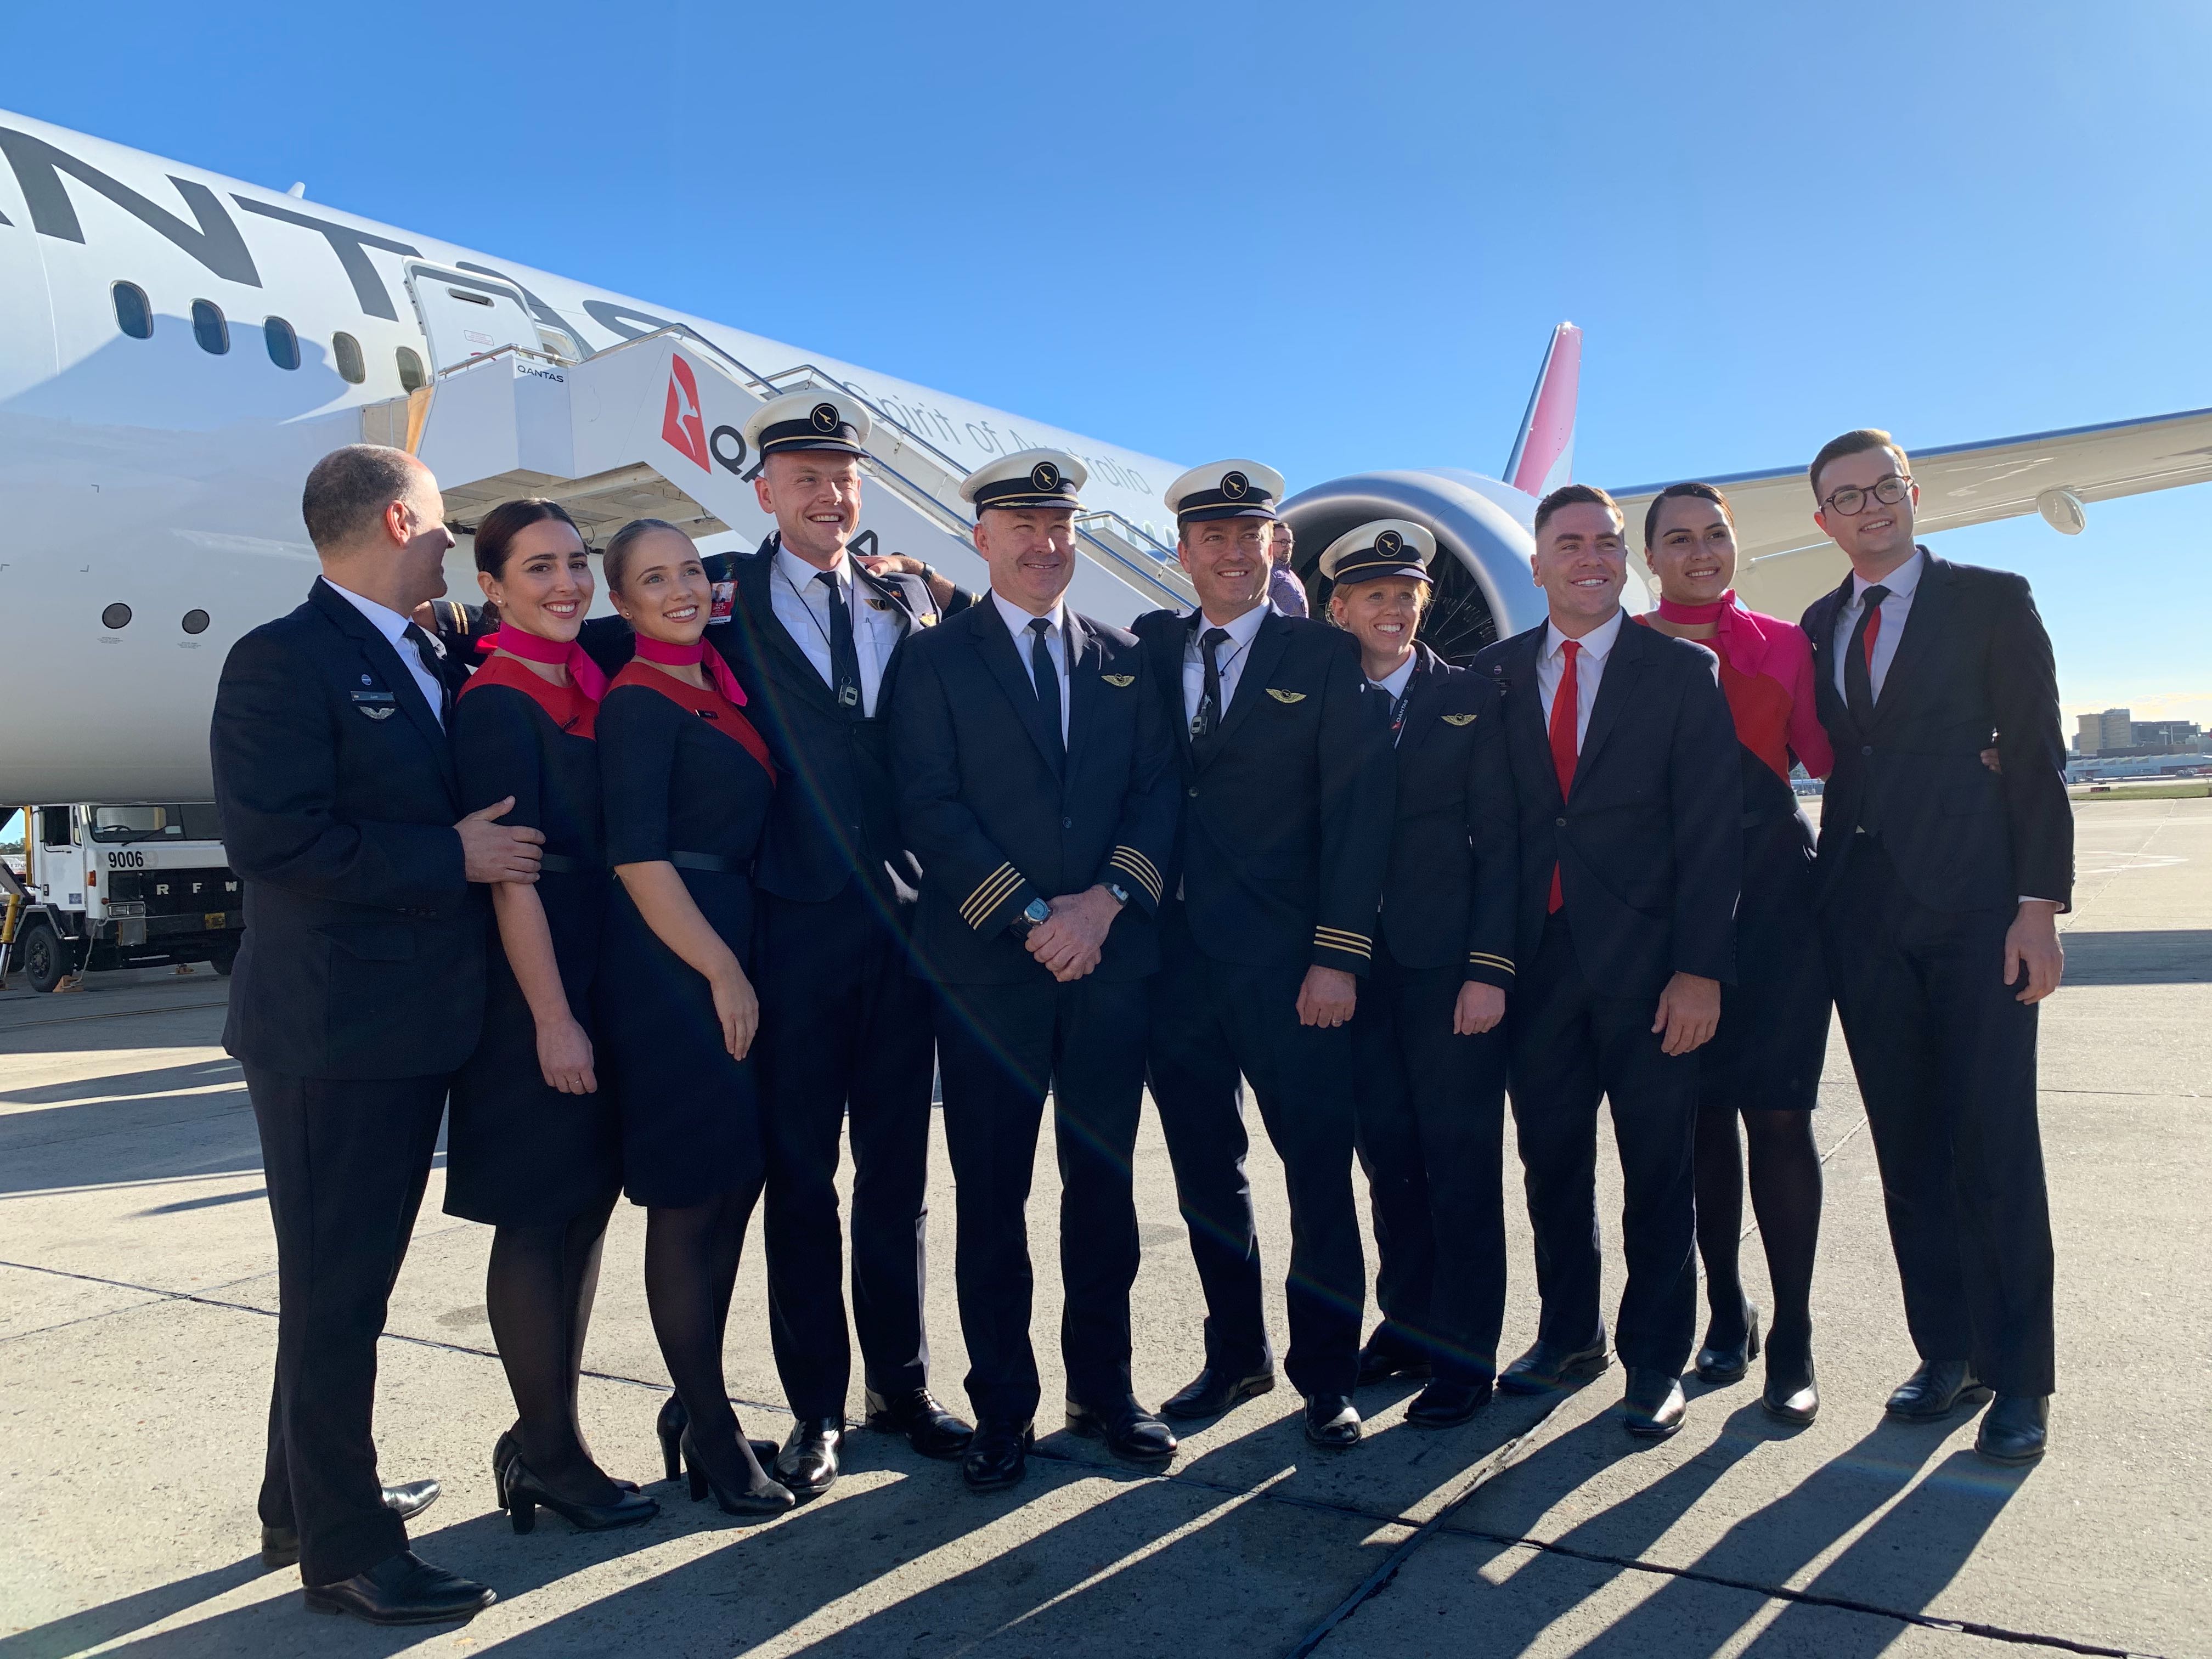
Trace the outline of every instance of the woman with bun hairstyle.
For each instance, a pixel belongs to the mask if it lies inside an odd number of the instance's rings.
[[[1738,1118],[1748,1133],[1750,1193],[1765,1252],[1776,1307],[1765,1339],[1765,1409],[1785,1423],[1810,1423],[1818,1409],[1809,1298],[1822,1200],[1822,1171],[1811,1125],[1827,1041],[1831,1004],[1812,905],[1813,834],[1789,783],[1793,759],[1818,778],[1830,773],[1832,750],[1814,711],[1811,644],[1796,624],[1746,610],[1731,590],[1737,559],[1732,511],[1722,490],[1706,483],[1671,484],[1650,502],[1644,526],[1645,562],[1660,585],[1659,607],[1639,622],[1712,649],[1739,739],[1743,787],[1742,882],[1737,919],[1737,980],[1723,988],[1720,1027],[1700,1056],[1702,1080],[1695,1146],[1697,1239],[1705,1270],[1711,1321],[1694,1364],[1698,1377],[1716,1384],[1740,1381],[1760,1351],[1759,1311],[1745,1296],[1737,1268],[1744,1181]]]
[[[727,1401],[721,1352],[744,1235],[764,1177],[765,1152],[751,1057],[760,1010],[748,969],[755,902],[750,872],[775,781],[768,747],[742,712],[744,696],[719,653],[704,648],[713,592],[693,540],[672,524],[649,518],[628,523],[608,541],[604,564],[611,599],[634,631],[635,654],[611,683],[598,724],[609,861],[618,878],[610,901],[599,1005],[604,1057],[619,1087],[625,1191],[647,1210],[646,1285],[650,1316],[675,1389],[658,1425],[671,1479],[686,1468],[695,1502],[711,1492],[726,1513],[775,1513],[793,1505],[793,1493],[765,1473]]]
[[[484,518],[474,539],[480,586],[498,609],[499,629],[477,645],[483,663],[463,685],[453,716],[453,741],[465,805],[471,811],[510,801],[505,822],[538,829],[545,838],[538,882],[495,884],[484,1026],[478,1048],[452,1084],[446,1210],[495,1226],[487,1284],[487,1313],[520,1415],[493,1453],[499,1498],[518,1532],[530,1531],[541,1505],[592,1531],[637,1523],[659,1512],[655,1502],[611,1480],[594,1462],[577,1423],[578,1374],[598,1278],[603,1236],[620,1183],[620,1148],[612,1103],[599,1078],[592,1024],[606,889],[594,716],[606,682],[574,641],[595,590],[586,546],[568,513],[551,501],[524,500],[502,503]]]

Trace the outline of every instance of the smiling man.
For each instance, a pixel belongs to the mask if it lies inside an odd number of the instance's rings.
[[[2074,836],[2052,650],[2024,578],[1940,560],[1912,539],[1917,495],[1905,454],[1883,430],[1845,433],[1821,448],[1809,471],[1818,524],[1850,558],[1851,574],[1803,617],[1814,653],[1816,701],[1837,757],[1824,802],[1815,876],[1832,983],[1875,1139],[1910,1329],[1923,1364],[1888,1401],[1892,1416],[1925,1422],[1996,1395],[1978,1434],[1977,1449],[1996,1462],[2027,1463],[2043,1455],[2054,1378],[2053,1250],[2036,1111],[2037,1004],[2058,986],[2063,966],[2054,919],[2071,901]],[[1999,765],[1992,769],[1980,753],[1994,738]]]
[[[1172,735],[1137,638],[1070,611],[1062,599],[1077,568],[1073,523],[1087,471],[1071,455],[1028,449],[970,474],[961,492],[977,509],[974,543],[990,570],[991,596],[904,648],[891,718],[902,829],[922,867],[915,954],[933,989],[947,1144],[958,1190],[957,1279],[977,1430],[963,1466],[970,1488],[996,1491],[1021,1479],[1041,1389],[1030,1337],[1031,1273],[1024,1215],[1043,1103],[1051,1091],[1061,1181],[1062,1346],[1068,1427],[1133,1462],[1158,1468],[1174,1455],[1177,1441],[1133,1395],[1129,1302],[1139,1257],[1131,1167],[1140,1109],[1148,980],[1158,963],[1154,923],[1178,814]]]
[[[1547,495],[1536,509],[1532,574],[1549,602],[1546,623],[1484,650],[1474,665],[1499,685],[1519,817],[1518,980],[1509,1060],[1510,1091],[1535,1244],[1541,1310],[1537,1342],[1498,1379],[1508,1391],[1534,1393],[1587,1379],[1607,1364],[1594,1190],[1596,1112],[1609,1099],[1624,1179],[1626,1276],[1613,1339],[1627,1370],[1625,1426],[1638,1437],[1663,1438],[1680,1429],[1685,1405],[1679,1378],[1693,1346],[1696,1286],[1692,1157],[1701,1047],[1717,1028],[1721,984],[1734,978],[1734,921],[1741,867],[1741,778],[1734,726],[1709,650],[1627,623],[1620,602],[1626,574],[1621,514],[1602,489],[1571,484]]]

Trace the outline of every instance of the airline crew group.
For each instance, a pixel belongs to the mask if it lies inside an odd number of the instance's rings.
[[[1909,461],[1883,432],[1838,438],[1810,469],[1820,516],[1854,570],[1798,627],[1741,607],[1729,504],[1709,484],[1664,491],[1643,526],[1659,609],[1627,617],[1626,525],[1603,491],[1571,484],[1538,506],[1533,572],[1548,620],[1455,667],[1419,641],[1437,544],[1411,520],[1360,525],[1322,552],[1326,622],[1272,604],[1284,480],[1243,459],[1193,469],[1166,492],[1197,606],[1112,627],[1068,609],[1084,465],[1051,450],[1004,456],[965,481],[990,592],[970,596],[912,558],[854,556],[868,413],[846,397],[803,392],[764,404],[744,432],[775,532],[753,555],[706,557],[672,524],[634,521],[604,550],[612,617],[592,621],[589,550],[556,502],[507,502],[477,526],[474,552],[496,632],[418,626],[452,540],[431,474],[404,452],[355,445],[313,469],[303,511],[324,571],[301,609],[245,636],[225,665],[211,733],[219,806],[249,913],[225,1043],[241,1061],[263,1137],[283,1292],[261,1511],[264,1560],[299,1565],[310,1606],[388,1623],[470,1617],[493,1592],[413,1556],[404,1528],[438,1483],[382,1487],[370,1431],[376,1345],[450,1097],[447,1209],[494,1225],[486,1303],[519,1415],[493,1451],[499,1501],[523,1532],[544,1507],[589,1530],[647,1521],[658,1504],[594,1463],[575,1413],[604,1229],[619,1194],[647,1209],[647,1304],[674,1387],[658,1421],[667,1474],[732,1513],[776,1512],[829,1489],[847,1455],[845,1236],[835,1182],[846,1127],[854,1157],[850,1291],[868,1421],[992,1491],[1021,1480],[1040,1401],[1025,1210],[1047,1097],[1059,1163],[1066,1425],[1140,1467],[1165,1466],[1176,1432],[1276,1386],[1246,1158],[1245,1082],[1285,1170],[1291,1229],[1285,1370],[1316,1447],[1358,1443],[1357,1388],[1400,1375],[1425,1381],[1407,1422],[1449,1428],[1508,1390],[1563,1389],[1623,1359],[1626,1430],[1655,1439],[1680,1427],[1702,1251],[1711,1309],[1695,1373],[1734,1382],[1761,1352],[1762,1322],[1737,1275],[1741,1121],[1774,1297],[1762,1403],[1795,1425],[1818,1411],[1809,1297],[1821,1184],[1811,1132],[1832,986],[1873,1128],[1919,1367],[1887,1409],[1921,1420],[1996,1396],[1978,1445],[2002,1462],[2041,1455],[2051,1388],[2051,1249],[2034,1110],[2035,1003],[2057,986],[2072,854],[2051,653],[2024,583],[1916,547]],[[1154,1413],[1133,1390],[1130,1300],[1139,1255],[1130,1166],[1149,1085],[1206,1301],[1199,1375]],[[932,1068],[957,1190],[956,1272],[973,1429],[931,1393],[922,1302]],[[721,1370],[740,1249],[764,1195],[769,1338],[795,1424],[782,1445],[744,1436]],[[1539,1340],[1500,1372],[1507,1276],[1501,1147],[1510,1097],[1535,1239]],[[1626,1281],[1610,1335],[1600,1304],[1594,1149],[1603,1097],[1623,1167]],[[1353,1157],[1370,1188],[1382,1322],[1366,1340]],[[1788,784],[1794,763],[1831,781],[1818,850]]]

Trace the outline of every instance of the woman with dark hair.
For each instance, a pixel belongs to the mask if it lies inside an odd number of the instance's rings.
[[[605,1054],[620,1095],[625,1191],[647,1210],[646,1283],[649,1313],[676,1390],[659,1423],[671,1478],[685,1467],[695,1502],[711,1491],[726,1513],[774,1513],[792,1507],[793,1494],[763,1471],[757,1449],[744,1437],[726,1395],[721,1353],[744,1234],[764,1179],[765,1153],[751,1052],[759,1006],[747,969],[755,906],[750,872],[775,780],[767,746],[741,711],[745,698],[720,654],[704,647],[713,591],[692,539],[662,520],[639,520],[610,539],[604,561],[611,599],[635,633],[635,654],[611,683],[598,723],[609,860],[618,879],[610,902],[599,1004]]]
[[[568,514],[551,501],[504,502],[483,519],[474,540],[480,585],[501,623],[477,647],[486,659],[463,686],[453,717],[454,753],[465,805],[471,811],[507,802],[506,823],[537,828],[545,836],[538,883],[495,884],[484,1025],[478,1048],[452,1085],[447,1212],[495,1225],[486,1289],[488,1315],[520,1416],[493,1453],[499,1498],[518,1533],[530,1531],[541,1505],[590,1530],[639,1523],[658,1512],[658,1504],[611,1480],[593,1462],[577,1423],[579,1372],[605,1230],[620,1181],[619,1144],[611,1097],[599,1087],[592,1025],[606,883],[593,720],[605,681],[574,641],[594,591],[586,549]]]
[[[1695,1152],[1697,1238],[1706,1275],[1710,1322],[1694,1365],[1700,1379],[1719,1384],[1741,1380],[1760,1350],[1759,1310],[1746,1297],[1737,1268],[1744,1181],[1738,1118],[1748,1133],[1750,1193],[1765,1252],[1776,1307],[1765,1340],[1765,1409],[1786,1423],[1809,1424],[1818,1409],[1809,1297],[1822,1200],[1822,1170],[1811,1126],[1828,1035],[1830,1000],[1812,904],[1813,834],[1789,784],[1793,759],[1818,778],[1831,771],[1832,751],[1814,711],[1811,645],[1796,624],[1747,611],[1731,591],[1737,560],[1732,512],[1722,491],[1707,483],[1672,484],[1650,502],[1644,526],[1645,562],[1661,586],[1658,609],[1638,620],[1713,650],[1739,740],[1745,811],[1735,983],[1724,988],[1720,1027],[1703,1054]]]

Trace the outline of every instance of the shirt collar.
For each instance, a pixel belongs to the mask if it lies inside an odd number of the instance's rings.
[[[789,552],[779,542],[775,557],[778,570],[801,594],[809,598],[821,590],[814,580],[822,573],[818,568]],[[849,553],[834,567],[840,589],[849,596],[853,580],[853,567]]]
[[[1617,641],[1626,613],[1617,609],[1613,616],[1604,623],[1577,641],[1583,658],[1602,663]],[[1542,655],[1546,659],[1559,657],[1566,640],[1552,622],[1547,620]]]
[[[991,598],[1009,631],[1018,645],[1026,638],[1030,623],[1036,619],[1034,614],[1012,603],[993,589]],[[1045,615],[1051,624],[1050,633],[1060,634],[1066,624],[1064,601],[1055,601],[1052,610]]]
[[[322,580],[350,603],[395,647],[400,643],[412,619],[334,581],[326,575]]]
[[[1370,680],[1369,684],[1395,699],[1403,694],[1412,677],[1419,666],[1419,656],[1417,651],[1395,672],[1381,681]]]
[[[1917,546],[1913,556],[1880,580],[1880,585],[1886,587],[1890,596],[1909,598],[1913,594],[1924,571],[1929,556],[1924,548]],[[1851,605],[1861,604],[1866,588],[1871,585],[1854,571],[1852,577]]]
[[[1272,611],[1271,605],[1264,600],[1231,621],[1220,625],[1229,634],[1231,642],[1240,648],[1249,646]],[[1213,625],[1206,621],[1200,606],[1190,613],[1193,623],[1189,636],[1194,645]]]

